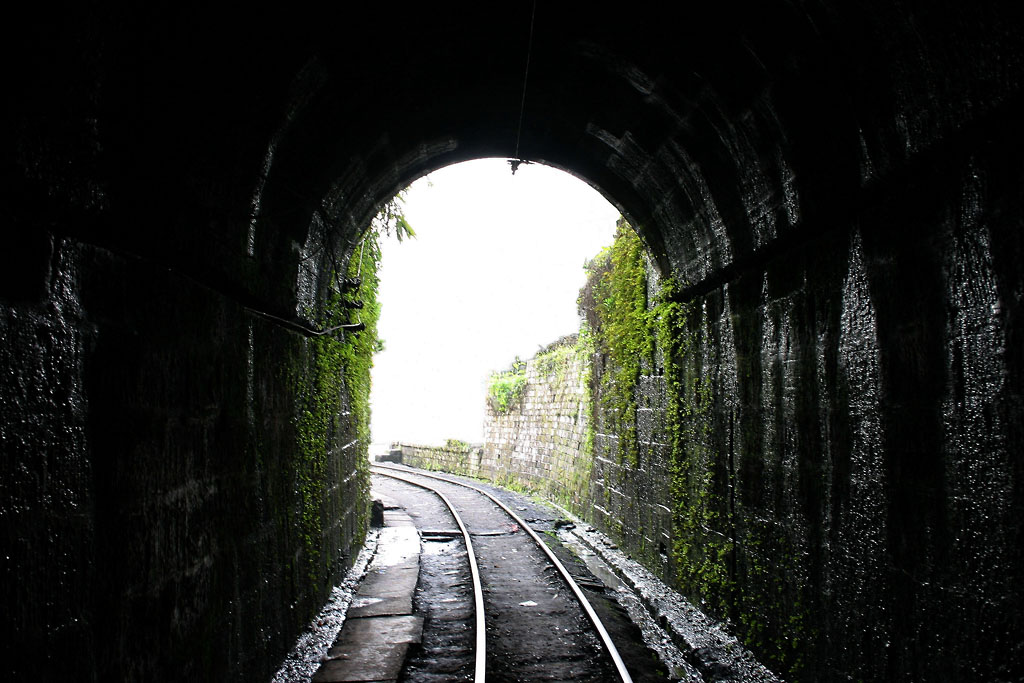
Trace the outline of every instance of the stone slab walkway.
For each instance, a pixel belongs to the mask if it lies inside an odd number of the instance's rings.
[[[413,595],[417,584],[419,571],[420,539],[410,517],[398,507],[385,501],[384,526],[380,534],[376,553],[351,603],[343,627],[324,661],[312,679],[313,683],[364,682],[369,681],[397,681],[410,645],[421,643],[423,618],[412,613]]]

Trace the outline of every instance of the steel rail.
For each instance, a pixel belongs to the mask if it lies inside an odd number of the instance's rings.
[[[388,465],[376,464],[371,469],[385,469],[433,479],[473,490],[487,497],[511,517],[537,544],[556,568],[578,601],[592,625],[597,632],[603,645],[614,663],[618,674],[623,683],[632,683],[632,679],[609,634],[587,598],[564,566],[547,545],[531,527],[506,505],[488,492],[478,487],[462,482],[423,472],[414,472]]]
[[[486,634],[482,584],[480,579],[480,575],[470,535],[461,518],[452,504],[444,494],[434,488],[393,473],[375,471],[380,476],[386,476],[429,491],[437,495],[449,510],[462,534],[466,547],[472,578],[474,595],[475,617],[476,647],[474,680],[479,683],[484,683],[486,674]],[[374,465],[371,470],[381,469]]]

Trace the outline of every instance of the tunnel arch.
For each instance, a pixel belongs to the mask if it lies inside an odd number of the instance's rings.
[[[3,414],[5,521],[14,550],[5,569],[10,599],[8,667],[44,678],[79,677],[81,661],[95,679],[157,680],[168,670],[211,679],[264,673],[278,645],[303,627],[299,616],[322,596],[359,533],[355,488],[324,505],[322,545],[304,547],[294,485],[296,382],[309,365],[308,340],[277,324],[297,316],[297,261],[316,220],[335,228],[339,246],[354,240],[384,200],[431,169],[468,159],[514,155],[530,21],[526,2],[502,15],[483,3],[408,7],[332,8],[300,5],[195,13],[183,7],[30,9],[9,42],[11,154],[3,161],[9,185],[10,248],[0,250],[0,317]],[[576,3],[538,4],[519,155],[585,178],[638,226],[662,267],[681,283],[680,302],[708,303],[707,360],[726,390],[711,433],[715,450],[735,460],[737,497],[750,513],[745,520],[792,568],[775,568],[786,589],[776,597],[754,550],[736,560],[728,613],[762,603],[773,624],[799,623],[798,598],[831,620],[807,647],[805,679],[996,680],[1019,668],[1023,520],[1024,326],[1021,304],[1024,52],[1021,20],[1004,2],[739,1],[697,4],[636,3],[604,10]],[[783,625],[754,645],[781,662],[789,639]],[[845,647],[844,632],[864,634],[857,647]]]
[[[502,161],[507,167],[511,160],[503,157],[475,157],[437,166],[431,166],[429,170],[415,177],[408,184],[401,184],[384,203],[375,205],[371,212],[370,222],[360,230],[357,230],[355,239],[349,238],[347,242],[350,249],[357,245],[371,228],[374,218],[378,216],[386,203],[397,197],[403,191],[409,188],[418,181],[428,177],[432,174],[459,165],[476,161]],[[618,211],[621,217],[632,227],[632,222],[621,204],[617,204],[597,187],[566,169],[539,159],[529,161],[530,166],[534,164],[563,173],[593,190]],[[669,273],[665,264],[658,259],[658,255],[646,241],[646,237],[641,233],[647,255],[658,276],[663,277]]]
[[[565,7],[541,9],[537,17],[537,41],[526,89],[521,156],[567,171],[594,186],[640,228],[662,267],[689,270],[692,281],[707,275],[708,264],[727,265],[735,254],[743,254],[813,219],[814,205],[801,206],[821,187],[830,195],[855,193],[858,185],[856,121],[840,115],[851,108],[844,81],[825,70],[838,59],[826,50],[810,18],[788,7],[753,13],[734,26],[720,12],[702,8],[689,18],[660,10],[637,20],[644,30],[634,33],[628,16],[620,27]],[[288,229],[300,235],[312,205],[343,207],[337,219],[349,231],[366,224],[376,208],[417,177],[458,161],[491,156],[509,158],[514,154],[526,49],[520,25],[474,38],[407,74],[395,71],[397,94],[352,91],[350,51],[324,49],[303,68],[304,82],[295,89],[287,131],[277,143],[261,201],[270,208],[294,202],[294,187],[306,188],[306,208],[296,213]],[[425,40],[454,43],[453,33],[463,36],[462,23],[447,25],[414,12],[409,23],[423,22]],[[683,53],[666,60],[661,53],[680,49],[671,32],[697,23],[708,33],[687,32]],[[361,119],[352,109],[365,103],[374,111],[372,120]],[[348,122],[354,119],[361,139],[353,141]],[[761,221],[777,225],[751,225],[750,213]],[[482,68],[470,65],[479,60],[478,52],[486,55]],[[632,40],[616,42],[616,29]],[[449,71],[465,78],[447,79]]]

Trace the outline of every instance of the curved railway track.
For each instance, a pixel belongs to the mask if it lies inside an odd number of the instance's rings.
[[[480,509],[480,504],[465,500],[454,503],[442,489],[453,486],[476,493],[476,501],[486,500],[489,508],[502,514],[512,521],[515,530],[521,530],[529,537],[571,595],[607,657],[607,672],[622,681],[632,683],[632,679],[607,630],[581,588],[548,546],[530,525],[505,504],[481,488],[435,475],[375,464],[370,470],[375,474],[432,492],[442,501],[455,521],[465,544],[473,588],[475,643],[474,679],[479,682],[484,681],[488,671],[487,659],[488,655],[486,591],[504,590],[504,586],[488,586],[488,577],[481,573],[470,530],[475,519],[464,520],[459,511],[470,509],[474,516],[494,519],[493,512]],[[519,647],[528,648],[538,643],[520,642]],[[520,552],[515,548],[505,551],[509,554]],[[517,669],[517,673],[523,673],[525,669]],[[452,489],[448,489],[449,494],[455,495]],[[491,564],[498,568],[492,557]],[[539,637],[535,630],[531,635]],[[434,481],[443,483],[427,483]]]

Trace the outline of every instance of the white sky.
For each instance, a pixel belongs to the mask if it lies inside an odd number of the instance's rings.
[[[378,328],[386,349],[375,357],[372,379],[372,436],[375,453],[391,441],[432,444],[455,438],[471,442],[482,442],[486,382],[491,371],[506,369],[517,354],[525,360],[558,337],[577,331],[576,298],[584,280],[583,263],[612,242],[618,211],[591,187],[570,175],[540,164],[522,165],[514,176],[504,159],[484,159],[447,167],[415,182],[406,197],[405,214],[418,237],[399,243],[392,238],[384,241],[379,296],[383,308]]]

